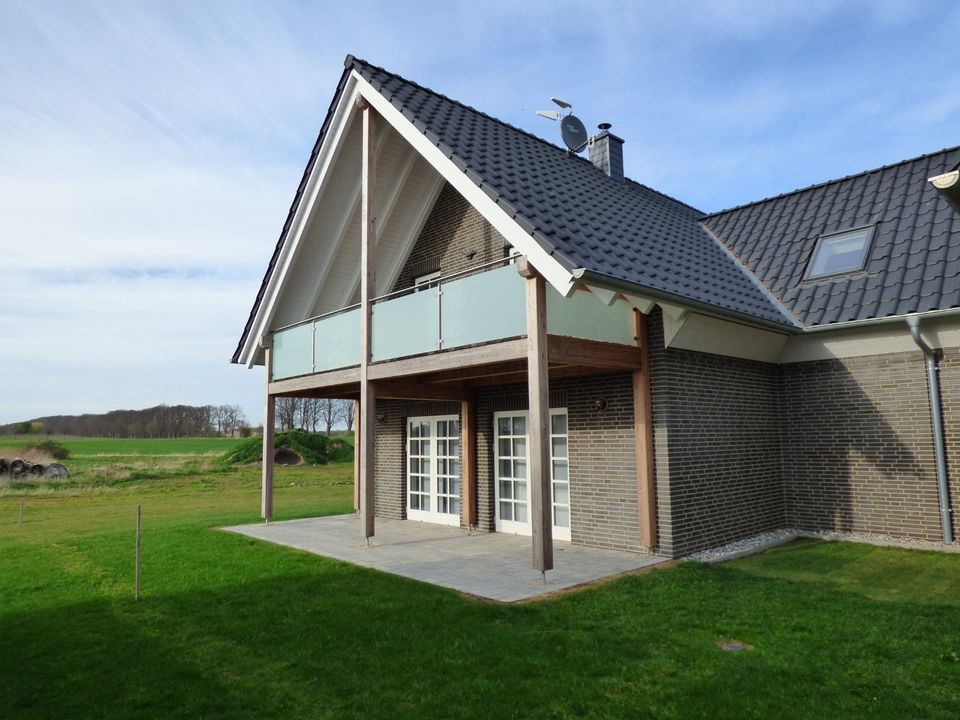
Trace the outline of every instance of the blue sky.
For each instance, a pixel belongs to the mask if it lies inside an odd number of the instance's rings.
[[[94,412],[167,403],[240,403],[253,423],[261,422],[262,372],[227,364],[349,51],[553,141],[558,127],[534,114],[552,94],[569,99],[590,128],[605,120],[625,139],[626,174],[709,212],[960,143],[960,4],[944,1],[568,3],[554,2],[329,3],[233,2],[0,2],[0,338],[0,423],[52,414]]]

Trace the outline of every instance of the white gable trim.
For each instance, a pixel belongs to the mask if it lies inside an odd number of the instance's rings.
[[[521,254],[526,256],[532,264],[561,295],[567,296],[574,291],[574,277],[530,235],[526,232],[493,200],[447,157],[396,108],[358,73],[354,70],[350,76],[356,81],[360,93],[380,115],[396,129],[430,164],[449,183]]]
[[[354,119],[357,97],[362,95],[381,116],[449,183],[520,253],[527,256],[531,263],[557,291],[566,297],[574,291],[574,277],[509,215],[464,174],[398,110],[355,70],[348,75],[341,97],[334,110],[329,131],[322,142],[317,158],[287,233],[281,243],[281,249],[244,343],[239,360],[250,368],[255,364],[275,313],[281,289],[288,276],[324,186],[324,182],[335,163],[345,135]]]
[[[337,159],[344,135],[351,126],[355,110],[358,90],[354,72],[346,80],[341,98],[334,110],[331,126],[333,132],[328,132],[322,143],[287,234],[281,242],[281,249],[275,266],[270,274],[264,294],[248,333],[239,360],[249,368],[254,366],[262,343],[266,338],[267,332],[275,311],[279,292],[289,272],[324,185],[324,181]]]

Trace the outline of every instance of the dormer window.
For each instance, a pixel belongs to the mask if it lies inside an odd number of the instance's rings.
[[[873,230],[872,226],[870,227],[821,236],[818,241],[804,277],[806,280],[835,275],[856,272],[863,269]]]

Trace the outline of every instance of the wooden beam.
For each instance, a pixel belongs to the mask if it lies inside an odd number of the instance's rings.
[[[549,335],[549,359],[551,363],[570,365],[579,365],[610,368],[611,369],[638,369],[642,363],[642,353],[639,348],[631,346],[556,335]]]
[[[360,471],[360,423],[361,413],[359,400],[354,402],[354,428],[355,432],[354,447],[354,510],[358,512],[360,508],[360,488],[361,484]]]
[[[420,156],[417,152],[410,149],[405,163],[393,183],[389,193],[380,206],[380,217],[378,218],[376,239],[378,246],[386,228],[390,222],[392,214],[410,176]],[[359,270],[347,285],[349,290],[343,302],[344,306],[350,303],[350,299],[358,292],[360,283],[360,275]],[[383,287],[374,289],[374,294],[377,295],[388,292],[392,289],[392,285],[386,283]],[[381,269],[385,267],[387,263],[381,263]]]
[[[653,430],[647,316],[635,310],[636,335],[639,348],[643,355],[643,361],[640,369],[634,371],[632,376],[634,420],[640,535],[640,545],[651,548],[656,546],[657,539]]]
[[[370,365],[368,373],[371,380],[384,380],[468,367],[479,366],[512,360],[521,360],[526,357],[526,341],[522,338],[451,350],[395,360],[383,361]]]
[[[265,409],[263,429],[262,470],[261,516],[266,523],[273,517],[273,487],[275,440],[275,397],[269,393],[270,378],[272,371],[272,348],[268,347],[265,351],[266,388],[265,397]]]
[[[361,307],[360,330],[361,337],[360,390],[361,431],[359,452],[360,486],[360,511],[363,537],[368,540],[375,535],[374,509],[375,505],[375,444],[376,388],[369,375],[369,368],[372,355],[372,301],[375,291],[375,278],[376,232],[374,212],[374,193],[376,173],[376,154],[374,149],[376,120],[373,109],[365,101],[362,108],[362,172],[361,227]]]
[[[443,383],[467,381],[509,375],[522,375],[524,380],[527,372],[527,363],[525,358],[521,360],[513,360],[481,366],[460,367],[450,370],[426,374],[418,377],[418,381],[425,383]]]
[[[528,470],[534,568],[544,573],[553,568],[552,513],[552,502],[550,460],[550,430],[548,360],[548,343],[546,329],[546,298],[545,281],[538,273],[527,277],[525,285],[526,303],[529,415],[528,431],[529,435],[529,461]]]
[[[377,397],[385,399],[418,400],[453,401],[462,401],[470,398],[470,392],[464,385],[457,383],[450,383],[435,385],[410,382],[381,382],[377,382]]]
[[[538,276],[536,269],[531,264],[526,256],[522,256],[516,259],[516,268],[519,275],[527,280]]]
[[[304,391],[324,389],[355,384],[359,382],[360,376],[359,366],[274,381],[269,384],[269,392],[274,395],[295,395]]]
[[[469,527],[474,527],[478,525],[477,499],[477,461],[475,403],[472,398],[461,400],[461,474],[463,497],[463,521]]]

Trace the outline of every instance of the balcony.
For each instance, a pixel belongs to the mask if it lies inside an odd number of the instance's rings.
[[[372,359],[374,363],[480,345],[522,337],[526,332],[524,280],[511,263],[481,272],[462,273],[384,296],[374,301],[372,323]],[[273,337],[272,380],[280,380],[357,366],[360,361],[360,307],[352,306],[275,331]],[[587,291],[578,291],[566,299],[548,285],[547,290],[547,329],[549,334],[624,345],[635,345],[634,316],[629,304],[621,300],[607,307]]]

